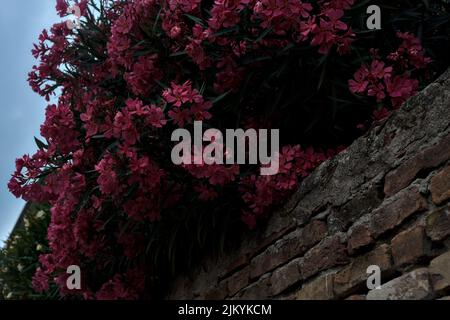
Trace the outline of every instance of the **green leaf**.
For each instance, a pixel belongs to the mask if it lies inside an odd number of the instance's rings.
[[[220,101],[226,97],[230,92],[229,90],[228,92],[226,92],[223,94],[215,98],[212,102],[214,104],[218,103]]]
[[[215,33],[214,35],[217,36],[221,36],[231,33],[240,31],[239,30],[239,26],[234,26],[236,27],[224,29]]]
[[[48,149],[48,145],[44,143],[44,142],[40,140],[36,137],[34,137],[35,142],[37,146],[40,150],[43,150]]]
[[[204,27],[206,27],[206,23],[202,20],[199,18],[195,16],[193,16],[189,14],[184,14],[185,16],[194,22],[203,26]]]
[[[187,52],[186,51],[182,51],[180,52],[176,52],[169,55],[169,57],[175,57],[185,55],[187,55]]]
[[[202,95],[203,95],[206,88],[206,82],[203,82],[201,87],[199,91],[201,96]]]
[[[267,29],[263,32],[261,34],[255,41],[255,42],[259,42],[260,41],[269,34],[272,30],[272,28],[269,28]]]
[[[102,134],[98,134],[100,135],[95,135],[90,138],[94,139],[105,139],[106,137]]]
[[[156,31],[157,25],[160,19],[160,16],[162,11],[162,7],[161,6],[160,10],[159,10],[156,18],[152,28],[152,32],[155,33]]]
[[[317,88],[317,92],[319,92],[323,84],[324,80],[326,76],[327,62],[329,61],[326,59],[322,69],[319,81]]]
[[[167,89],[168,87],[169,86],[160,81],[156,79],[154,79],[155,82],[164,89]]]
[[[242,63],[245,65],[250,64],[257,62],[268,60],[270,60],[273,58],[269,56],[263,56],[261,57],[254,58],[244,59]]]

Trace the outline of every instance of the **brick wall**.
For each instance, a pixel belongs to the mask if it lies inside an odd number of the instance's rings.
[[[247,236],[239,249],[218,258],[209,258],[190,274],[178,277],[174,282],[168,298],[175,299],[400,299],[437,299],[450,295],[450,69],[443,76],[405,104],[399,111],[356,141],[344,152],[323,164],[301,184],[299,190],[281,211],[275,213],[264,229]],[[366,286],[367,277],[366,270],[369,265],[377,265],[382,270],[382,288],[370,291]]]

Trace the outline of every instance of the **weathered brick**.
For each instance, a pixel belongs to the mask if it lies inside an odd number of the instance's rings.
[[[351,199],[344,205],[340,208],[332,211],[328,217],[329,228],[331,232],[335,232],[344,231],[348,229],[352,223],[362,216],[370,212],[377,207],[383,200],[380,196],[377,182],[371,182]]]
[[[448,135],[437,144],[427,148],[419,152],[412,158],[404,162],[396,169],[387,174],[385,180],[384,193],[388,196],[394,195],[394,194],[408,186],[414,179],[419,172],[424,169],[436,167],[450,158],[450,135]]]
[[[342,240],[343,234],[337,234],[325,239],[305,254],[303,261],[300,264],[300,270],[303,279],[306,279],[321,271],[328,269],[335,266],[345,264],[349,262],[346,246]]]
[[[392,266],[388,245],[382,245],[363,256],[358,257],[347,266],[336,274],[334,278],[334,291],[337,296],[346,296],[356,291],[365,287],[368,276],[367,272],[367,268],[372,265],[376,265],[380,267],[383,277],[390,274]]]
[[[297,229],[280,240],[259,255],[254,258],[251,263],[251,278],[254,279],[270,271],[292,259],[303,254],[310,248],[324,238],[327,232],[327,227],[325,222],[317,220],[314,220],[302,229]]]
[[[396,266],[401,266],[405,264],[411,264],[417,262],[421,258],[428,255],[430,252],[431,246],[431,242],[427,239],[424,228],[421,226],[416,226],[400,233],[392,239],[391,243],[392,247],[392,251],[394,262]]]
[[[439,172],[431,179],[429,188],[432,195],[432,199],[435,204],[439,205],[450,198],[450,166],[448,166]]]
[[[302,238],[301,240],[305,242],[304,248],[309,248],[314,245],[325,237],[327,233],[327,224],[323,221],[317,220],[313,220],[307,225],[303,228],[302,234]]]
[[[279,245],[275,244],[254,258],[251,263],[251,278],[254,279],[272,270],[282,263],[284,259],[278,252],[278,246]]]
[[[321,276],[303,285],[301,289],[297,292],[296,297],[297,300],[330,300],[334,298],[333,287],[333,281],[335,273],[329,273]]]
[[[272,215],[270,222],[262,231],[261,236],[266,239],[278,239],[296,228],[296,221],[287,215],[279,213]],[[286,210],[284,207],[280,211],[282,212]]]
[[[370,227],[373,238],[375,238],[387,231],[390,230],[399,225],[408,217],[415,213],[426,209],[427,205],[425,200],[420,193],[417,187],[414,186],[403,191],[398,194],[372,213],[372,217]]]
[[[311,208],[303,208],[302,206],[298,205],[297,205],[290,214],[300,226],[306,224],[311,218],[313,214],[313,209]],[[304,206],[305,205],[304,201],[302,201]]]
[[[228,291],[226,282],[222,282],[222,283],[207,290],[204,295],[205,300],[221,300],[225,299],[228,295]]]
[[[450,205],[439,209],[429,214],[426,219],[426,231],[428,236],[434,241],[442,241],[450,235]]]
[[[348,235],[348,250],[350,254],[352,254],[359,249],[373,242],[371,231],[369,229],[369,225],[367,220],[365,221],[361,221],[350,228]]]
[[[227,284],[227,288],[230,296],[231,296],[235,295],[238,291],[245,287],[249,285],[250,273],[250,268],[248,265],[247,267],[235,273],[225,280]]]
[[[236,296],[233,298],[235,299],[250,300],[254,300],[269,299],[271,296],[270,290],[271,284],[269,275],[265,275],[256,282],[250,285],[243,290]]]
[[[288,288],[302,280],[301,274],[299,270],[299,264],[302,258],[298,258],[279,268],[275,270],[272,274],[270,282],[271,282],[271,294],[274,296],[279,294]]]
[[[435,296],[430,282],[428,268],[421,268],[413,271],[400,277],[383,284],[380,289],[375,289],[370,291],[367,296],[367,300],[424,300],[431,299]]]
[[[425,200],[420,194],[417,187],[411,187],[401,192],[397,195],[387,200],[378,208],[370,214],[363,216],[355,225],[351,227],[348,233],[348,249],[350,254],[354,254],[357,250],[374,242],[377,237],[401,224],[404,220],[416,212],[420,211],[425,209],[427,205]]]
[[[279,214],[275,214],[267,225],[265,229],[254,239],[253,244],[247,252],[248,256],[253,257],[257,253],[262,251],[272,244],[277,240],[282,238],[286,235],[295,230],[297,226],[295,220],[288,216]]]
[[[433,286],[435,291],[444,291],[450,288],[450,251],[441,255],[431,261],[429,268],[430,273]]]

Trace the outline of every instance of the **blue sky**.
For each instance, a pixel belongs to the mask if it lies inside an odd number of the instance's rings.
[[[32,91],[27,82],[27,74],[36,62],[31,54],[32,45],[36,42],[41,31],[45,28],[49,29],[52,24],[62,20],[57,15],[55,9],[56,0],[14,0],[14,1],[1,1],[0,12],[0,109],[1,114],[0,121],[0,246],[10,233],[24,205],[23,201],[17,199],[8,192],[6,185],[14,168],[14,159],[25,154],[32,154],[36,149],[33,136],[39,136],[39,128],[44,119],[45,108],[47,104],[45,100]]]

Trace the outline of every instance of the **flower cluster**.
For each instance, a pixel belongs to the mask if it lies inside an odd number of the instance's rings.
[[[187,81],[179,86],[175,83],[172,83],[170,88],[165,90],[162,95],[165,101],[171,106],[168,114],[177,126],[182,127],[187,123],[191,123],[194,121],[201,121],[210,119],[211,115],[208,111],[212,106],[211,102],[206,100],[200,95],[198,90],[192,88],[190,81]]]
[[[300,43],[305,43],[319,47],[319,52],[326,55],[334,46],[340,54],[347,54],[350,50],[350,46],[354,38],[354,34],[349,26],[342,21],[345,11],[351,7],[353,0],[343,1],[334,0],[328,1],[320,1],[319,9],[315,10],[311,4],[305,1],[293,0],[283,1],[261,0],[240,0],[226,1],[216,0],[210,10],[210,17],[205,17],[201,9],[200,1],[171,1],[163,7],[162,15],[162,26],[167,35],[173,40],[172,49],[176,52],[186,52],[200,69],[217,68],[215,86],[216,91],[221,92],[237,89],[242,81],[248,64],[243,63],[248,57],[262,55],[270,55],[270,50]],[[186,17],[196,16],[190,22]]]
[[[396,51],[389,54],[385,60],[381,58],[378,51],[374,49],[372,51],[373,55],[371,65],[364,64],[354,75],[353,79],[349,80],[349,88],[352,93],[371,97],[375,97],[377,102],[383,103],[383,107],[379,110],[374,111],[374,118],[379,120],[388,114],[387,110],[400,107],[404,102],[416,93],[419,87],[419,81],[413,76],[413,72],[424,69],[431,62],[430,58],[426,57],[424,50],[418,39],[411,34],[398,32],[397,37],[403,40],[400,46]]]

